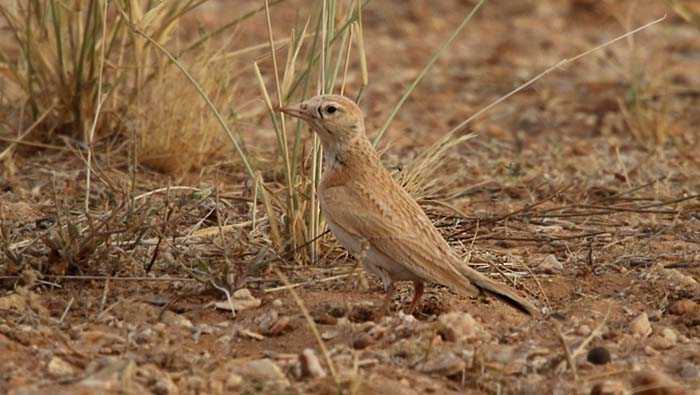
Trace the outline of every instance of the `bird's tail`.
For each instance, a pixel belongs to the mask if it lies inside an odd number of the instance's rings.
[[[469,279],[472,284],[481,290],[490,294],[522,312],[531,316],[535,316],[539,314],[538,309],[528,300],[516,294],[514,290],[503,284],[498,283],[480,273],[464,264],[461,264],[457,266],[458,271],[465,277]]]

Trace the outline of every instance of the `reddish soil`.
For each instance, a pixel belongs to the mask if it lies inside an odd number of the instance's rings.
[[[0,173],[0,205],[3,228],[0,288],[0,392],[18,394],[59,393],[396,393],[506,393],[679,394],[700,392],[700,98],[700,26],[687,22],[661,1],[560,1],[488,2],[402,108],[383,142],[385,165],[399,170],[463,119],[546,68],[667,13],[664,22],[553,73],[498,106],[470,126],[479,136],[449,151],[433,176],[439,181],[421,203],[457,251],[477,269],[513,286],[543,309],[540,317],[528,318],[489,296],[466,300],[437,285],[429,286],[415,319],[402,313],[413,295],[410,284],[402,285],[388,316],[376,316],[384,296],[376,278],[353,275],[327,281],[328,277],[349,273],[357,265],[329,235],[322,238],[320,262],[302,266],[288,259],[274,262],[265,224],[251,237],[249,225],[238,226],[219,239],[216,206],[224,226],[250,221],[251,191],[238,162],[215,164],[170,182],[200,189],[152,194],[131,208],[107,186],[95,182],[92,225],[83,214],[84,163],[74,152],[20,149]],[[379,128],[404,90],[473,5],[473,1],[370,1],[364,16],[370,83],[361,99],[370,132]],[[212,285],[229,261],[249,280],[244,285],[262,305],[232,314],[213,305],[226,303],[225,294]],[[273,269],[278,268],[294,283],[309,282],[294,289],[314,318],[334,368],[334,377],[302,311],[288,290],[266,291],[284,285]],[[103,152],[96,155],[104,173],[120,186],[129,185],[128,159]],[[284,37],[296,21],[296,12],[312,2],[289,1],[273,7],[276,36]],[[268,40],[262,13],[240,28],[233,50]],[[275,138],[265,114],[242,126],[242,138],[252,147]],[[242,12],[220,1],[220,7],[194,16],[191,23],[210,29]],[[172,177],[144,167],[139,169],[136,195],[167,186]],[[241,99],[260,105],[253,71],[242,74]],[[327,376],[304,372],[299,354],[306,348],[313,350]],[[360,85],[359,63],[352,62],[348,91],[356,93]],[[179,238],[195,229],[217,229],[210,237]],[[265,358],[280,369],[250,367]],[[275,181],[276,163],[262,174]],[[269,77],[269,59],[262,60],[263,71]],[[74,243],[58,249],[60,238]],[[261,2],[243,1],[246,10]],[[90,239],[106,240],[110,242],[94,246]],[[629,104],[635,94],[640,106]]]

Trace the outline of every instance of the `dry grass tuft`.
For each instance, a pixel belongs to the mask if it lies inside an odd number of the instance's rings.
[[[473,133],[460,136],[450,136],[450,138],[442,139],[437,143],[424,151],[417,157],[407,165],[406,169],[398,175],[398,180],[413,197],[419,200],[436,193],[443,185],[447,183],[447,176],[442,175],[438,176],[440,171],[445,163],[445,159],[450,150],[464,143],[474,137]]]
[[[626,100],[620,101],[619,105],[623,118],[632,137],[640,144],[645,147],[650,148],[662,146],[682,132],[681,126],[675,119],[673,110],[669,108],[667,96],[663,96],[658,100],[654,100],[649,97],[644,97],[643,92],[632,87]]]
[[[98,107],[100,85],[109,87],[111,99],[103,109],[103,113],[113,115],[121,106],[120,97],[132,97],[148,79],[147,67],[153,66],[152,53],[130,33],[114,14],[107,2],[94,0],[84,2],[76,1],[61,2],[50,0],[32,0],[25,2],[17,2],[13,5],[0,5],[0,19],[6,27],[6,34],[11,38],[0,51],[4,80],[9,83],[17,101],[28,106],[33,120],[55,104],[55,114],[49,122],[63,133],[78,137],[90,129]],[[184,10],[182,2],[177,2],[167,7],[157,7],[149,11],[146,1],[136,0],[128,3],[130,12],[159,34],[159,39],[166,40],[171,36],[174,24],[173,13]],[[102,59],[106,60],[110,67],[102,68]],[[124,68],[127,61],[132,64]]]
[[[682,110],[673,106],[676,92],[669,88],[672,84],[672,74],[666,61],[657,59],[654,54],[649,52],[644,42],[631,35],[627,40],[627,46],[624,57],[619,60],[618,66],[621,79],[625,80],[627,85],[626,95],[618,100],[620,112],[628,133],[639,145],[649,150],[660,147],[678,138],[684,131],[684,125],[679,120],[679,114]],[[612,14],[625,29],[629,30],[636,10],[636,5],[632,4],[623,12]]]
[[[127,116],[136,132],[138,162],[163,172],[180,174],[199,169],[208,161],[232,150],[229,142],[221,131],[216,118],[187,79],[178,69],[170,67],[153,79],[146,90],[141,93],[127,111]],[[201,58],[190,66],[190,73],[200,84],[214,105],[220,109],[232,109],[235,92],[229,67],[223,68]]]
[[[103,133],[123,130],[125,119],[134,122],[139,140],[143,163],[165,172],[184,172],[201,166],[206,159],[225,149],[209,111],[200,111],[202,101],[174,70],[171,62],[152,44],[170,45],[184,34],[179,25],[182,19],[205,2],[188,0],[161,2],[138,0],[111,2],[104,0],[77,1],[31,0],[0,4],[0,27],[4,34],[0,41],[0,85],[3,89],[3,100],[14,104],[11,109],[20,118],[18,123],[27,126],[42,118],[39,139],[47,141],[48,130],[83,140],[88,152],[88,168],[92,167],[91,156],[95,137]],[[197,59],[191,69],[216,103],[224,106],[229,103],[231,80],[224,71]],[[194,55],[206,54],[205,60],[219,53],[206,46],[210,38],[229,30],[260,12],[259,8],[239,16],[216,31],[180,43],[178,57],[195,59]],[[148,41],[135,30],[133,26],[154,41]]]

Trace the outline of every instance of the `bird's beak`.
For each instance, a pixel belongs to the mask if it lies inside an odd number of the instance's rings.
[[[290,116],[302,119],[308,119],[310,118],[307,112],[301,108],[299,104],[295,104],[293,105],[289,105],[285,107],[277,107],[277,111],[290,115]]]

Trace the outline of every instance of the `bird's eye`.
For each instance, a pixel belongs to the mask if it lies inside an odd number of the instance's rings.
[[[336,112],[338,108],[332,105],[328,105],[330,106],[326,107],[326,111],[328,114],[332,114]]]

